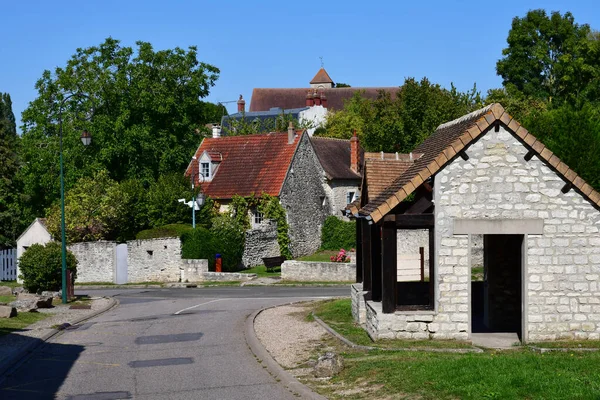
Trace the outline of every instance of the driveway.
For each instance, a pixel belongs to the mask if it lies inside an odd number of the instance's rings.
[[[0,399],[81,399],[96,400],[129,398],[144,399],[298,399],[279,384],[260,366],[247,346],[244,337],[244,323],[247,316],[259,308],[301,300],[349,295],[349,288],[345,287],[245,287],[173,289],[123,290],[111,293],[120,300],[120,306],[94,319],[65,331],[41,347],[8,376],[0,380]],[[89,295],[106,295],[108,291],[86,290]]]

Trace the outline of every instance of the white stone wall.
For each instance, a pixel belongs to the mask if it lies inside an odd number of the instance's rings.
[[[356,280],[356,263],[350,263],[320,262],[286,260],[281,267],[281,276],[282,280],[323,282],[328,281],[350,282]]]
[[[264,264],[262,260],[263,257],[275,257],[280,255],[280,250],[277,238],[277,224],[275,221],[267,220],[255,228],[245,232],[245,245],[241,263],[248,268]]]
[[[157,239],[137,240],[127,242],[128,254],[128,282],[134,283],[155,281],[162,282],[179,282],[182,278],[183,266],[181,256],[181,244],[179,238],[161,238]]]
[[[320,105],[318,106],[313,106],[299,113],[299,123],[311,123],[312,127],[307,130],[308,135],[312,137],[316,129],[317,128],[325,125],[327,112],[327,108]]]
[[[373,340],[386,339],[414,339],[445,338],[466,339],[466,335],[457,333],[463,323],[447,322],[436,322],[439,320],[433,311],[416,311],[398,312],[390,314],[383,314],[381,302],[366,301],[366,331]]]
[[[351,285],[351,303],[353,319],[357,324],[362,325],[366,325],[366,308],[365,295],[367,292],[363,291],[363,283],[356,283]]]
[[[87,242],[75,243],[68,246],[68,250],[72,252],[78,260],[77,273],[77,282],[104,282],[115,283],[116,261],[116,243],[108,241],[97,241],[95,242]]]
[[[323,185],[327,198],[328,213],[335,216],[348,222],[349,219],[342,214],[341,210],[345,208],[347,204],[347,196],[349,191],[354,192],[356,196],[360,196],[359,187],[359,181],[337,180],[329,180],[325,178]]]
[[[420,280],[421,273],[420,254],[420,247],[424,247],[424,273],[425,277],[429,277],[429,234],[428,230],[407,230],[397,229],[397,277],[399,282],[404,281],[411,281]]]
[[[523,159],[528,150],[502,127],[499,132],[491,131],[467,149],[468,161],[458,158],[436,176],[435,181],[437,268],[437,313],[432,322],[440,326],[441,331],[433,336],[466,338],[469,333],[469,285],[470,281],[468,235],[453,235],[453,220],[457,218],[466,219],[542,219],[544,227],[541,235],[528,235],[526,244],[525,287],[523,294],[525,300],[526,340],[548,340],[566,338],[583,338],[598,339],[600,335],[600,237],[599,233],[600,212],[573,189],[564,195],[561,191],[564,181],[535,156],[528,162]]]

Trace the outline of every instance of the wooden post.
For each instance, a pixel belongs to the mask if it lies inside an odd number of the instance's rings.
[[[382,303],[382,309],[383,313],[393,313],[396,308],[397,269],[397,251],[396,226],[395,222],[384,222],[382,229],[381,251],[382,255]]]
[[[363,246],[362,241],[362,229],[363,219],[355,219],[356,234],[355,232],[356,238],[356,278],[356,282],[359,283],[363,282],[363,269],[362,250]]]
[[[361,224],[362,246],[363,274],[362,278],[363,286],[363,291],[370,291],[372,287],[372,258],[371,254],[372,250],[371,243],[372,242],[371,227],[365,219],[361,219]]]
[[[370,265],[371,271],[371,300],[379,302],[381,299],[382,272],[381,257],[381,226],[378,224],[374,224],[370,226],[371,238],[371,261]]]

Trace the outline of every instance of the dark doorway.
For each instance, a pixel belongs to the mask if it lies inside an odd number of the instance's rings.
[[[483,235],[483,281],[472,281],[472,333],[497,332],[515,332],[521,339],[522,323],[522,252],[524,235]]]

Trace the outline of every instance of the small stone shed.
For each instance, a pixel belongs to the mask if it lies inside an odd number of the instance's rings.
[[[367,163],[360,201],[348,206],[348,213],[357,219],[357,282],[352,288],[353,312],[357,320],[365,325],[372,338],[425,338],[470,340],[475,332],[514,332],[522,342],[561,339],[600,339],[600,195],[506,112],[500,104],[494,104],[442,125],[409,156],[409,165],[384,188],[372,188],[368,178],[371,166]],[[423,281],[399,282],[397,275],[397,237],[413,229],[428,230],[429,278]],[[484,281],[472,282],[471,271],[474,237],[483,237]]]

